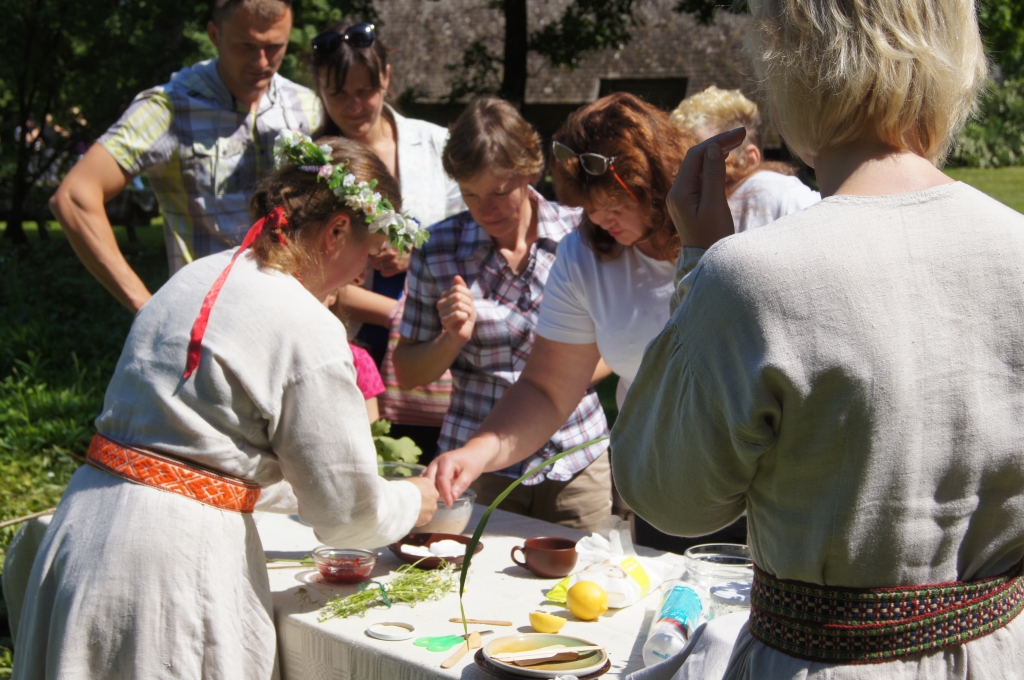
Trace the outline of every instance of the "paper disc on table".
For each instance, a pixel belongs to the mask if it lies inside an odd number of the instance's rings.
[[[415,628],[412,624],[401,622],[383,622],[370,625],[366,630],[366,634],[372,637],[383,640],[392,641],[396,641],[408,639],[413,635]]]

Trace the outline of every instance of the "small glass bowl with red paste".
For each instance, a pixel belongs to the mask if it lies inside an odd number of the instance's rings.
[[[324,547],[320,547],[313,551],[312,556],[323,581],[338,584],[354,584],[366,581],[369,577],[377,561],[377,552],[367,550]]]

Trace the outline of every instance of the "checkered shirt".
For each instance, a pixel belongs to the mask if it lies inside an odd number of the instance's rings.
[[[276,74],[254,113],[237,102],[220,79],[215,59],[201,62],[174,74],[168,83],[140,93],[119,120],[98,141],[129,175],[146,174],[161,206],[171,275],[193,259],[238,246],[252,222],[247,205],[258,181],[273,169],[273,145],[280,130],[293,129],[309,133],[321,127],[322,109],[316,94]]]
[[[531,245],[528,264],[521,275],[512,271],[490,237],[466,211],[430,227],[430,240],[413,255],[408,272],[406,301],[400,331],[402,336],[417,342],[433,340],[443,329],[436,305],[442,294],[453,286],[455,275],[461,275],[473,294],[477,315],[473,334],[451,367],[454,389],[439,441],[439,451],[447,451],[463,445],[471,437],[506,390],[519,378],[532,348],[545,283],[555,259],[557,244],[579,224],[581,211],[550,203],[534,190],[538,213],[538,240]],[[591,388],[562,428],[537,452],[521,462],[497,473],[516,478],[555,454],[607,434],[607,425],[596,392]],[[566,482],[607,449],[607,441],[576,451],[523,483],[538,484],[546,478]]]

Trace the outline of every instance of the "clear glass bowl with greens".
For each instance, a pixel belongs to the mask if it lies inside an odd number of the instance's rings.
[[[421,476],[426,469],[426,466],[412,463],[394,462],[378,462],[378,471],[381,476],[389,480],[399,480]]]

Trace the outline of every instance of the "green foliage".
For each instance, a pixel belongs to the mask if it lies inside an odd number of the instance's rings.
[[[381,418],[371,424],[371,433],[376,449],[378,462],[394,462],[416,464],[423,452],[410,437],[403,437],[397,440],[386,435],[390,434],[392,423],[386,419]]]
[[[0,242],[0,519],[15,518],[56,505],[65,486],[87,450],[93,432],[92,421],[99,414],[107,382],[115,366],[132,321],[132,315],[112,298],[87,272],[64,239],[56,237],[47,243],[36,243],[31,249]],[[166,278],[166,257],[161,240],[157,246],[133,247],[122,244],[128,260],[153,290]],[[18,527],[0,529],[1,554]]]
[[[502,65],[502,57],[494,53],[480,40],[476,40],[465,49],[460,62],[446,65],[445,69],[453,74],[450,84],[450,90],[447,98],[450,103],[456,103],[469,97],[496,94],[501,90],[499,75]]]
[[[992,60],[1000,66],[1004,77],[1011,78],[1024,78],[1024,3],[1019,0],[981,0],[978,6],[978,17],[986,47]]]
[[[982,97],[978,117],[966,125],[957,141],[949,161],[951,165],[985,168],[993,168],[1024,165],[1024,78],[991,86]]]
[[[533,51],[542,55],[553,65],[575,68],[580,58],[587,53],[627,43],[631,40],[631,28],[638,25],[633,8],[634,0],[575,0],[565,8],[560,18],[529,34],[524,21],[521,35],[513,35],[517,29],[510,29],[511,3],[489,1],[488,7],[503,10],[506,20],[506,38],[528,46],[510,63],[504,63],[506,58],[490,50],[482,40],[473,41],[464,51],[460,62],[445,67],[452,75],[447,101],[454,103],[475,96],[499,93],[513,101],[522,101],[525,92],[516,88],[525,88],[527,51]]]
[[[571,68],[577,65],[579,57],[590,51],[596,51],[628,43],[631,39],[630,28],[638,26],[633,10],[633,0],[577,0],[566,8],[560,19],[545,26],[531,35],[529,41],[530,49],[546,57],[552,65],[565,65]]]
[[[673,9],[677,13],[690,13],[695,15],[699,23],[705,25],[711,25],[714,20],[714,13],[717,8],[737,14],[744,13],[748,10],[747,0],[734,0],[730,3],[720,3],[713,0],[679,0]]]

